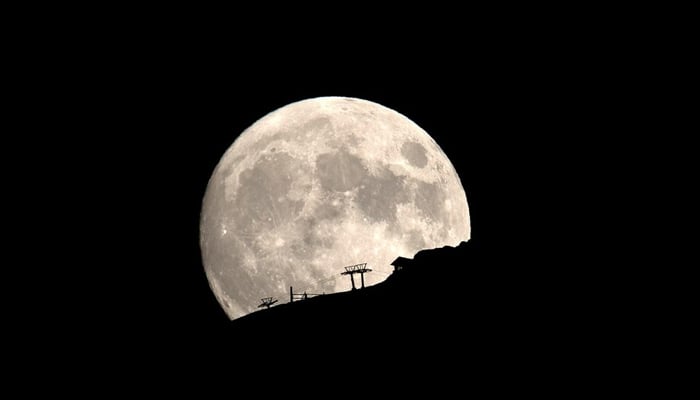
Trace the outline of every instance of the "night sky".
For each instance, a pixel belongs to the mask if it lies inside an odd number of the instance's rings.
[[[599,140],[593,128],[587,94],[594,88],[594,78],[561,64],[555,68],[553,54],[511,41],[497,47],[490,41],[470,44],[459,58],[425,47],[426,52],[411,54],[401,49],[349,57],[340,54],[321,60],[301,57],[264,59],[221,51],[214,45],[191,44],[137,47],[132,57],[114,61],[107,69],[94,72],[96,79],[85,93],[85,131],[92,134],[75,141],[85,148],[78,160],[69,160],[79,191],[65,200],[72,210],[65,212],[68,227],[76,214],[91,223],[75,235],[89,250],[80,256],[87,266],[71,280],[80,290],[71,292],[64,317],[115,323],[129,338],[158,337],[192,327],[205,336],[223,330],[230,323],[209,289],[199,255],[199,215],[206,184],[220,157],[240,133],[262,116],[288,103],[319,96],[350,96],[373,101],[402,113],[429,133],[445,152],[459,174],[469,202],[473,242],[493,259],[538,283],[571,281],[574,274],[561,265],[573,259],[569,248],[580,241],[563,231],[590,232],[580,200],[588,194],[578,170],[579,151]]]

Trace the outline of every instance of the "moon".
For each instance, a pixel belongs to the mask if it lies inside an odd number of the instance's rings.
[[[289,286],[294,287],[295,293],[331,293],[350,290],[350,278],[340,275],[344,266],[365,263],[374,271],[365,274],[365,285],[382,282],[392,271],[391,262],[398,256],[411,257],[419,250],[457,244],[470,239],[470,220],[466,195],[454,167],[437,143],[420,127],[396,111],[366,100],[340,97],[320,97],[292,103],[266,115],[244,131],[224,154],[210,178],[203,201],[200,222],[200,244],[204,268],[212,291],[229,318],[234,319],[257,310],[262,297],[274,297],[283,302],[289,298]]]

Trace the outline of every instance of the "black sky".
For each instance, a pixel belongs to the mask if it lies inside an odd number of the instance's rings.
[[[230,324],[208,287],[199,252],[199,212],[207,181],[220,157],[242,131],[270,111],[295,101],[318,96],[349,96],[370,100],[400,112],[426,130],[444,150],[462,180],[470,207],[473,248],[513,282],[522,282],[521,298],[559,305],[547,328],[556,337],[559,316],[573,315],[598,338],[608,340],[614,321],[634,307],[610,308],[606,300],[630,282],[609,264],[626,265],[624,256],[611,260],[600,250],[617,247],[625,238],[620,227],[633,219],[619,216],[632,207],[614,195],[637,173],[625,160],[649,117],[634,109],[649,88],[639,66],[647,64],[649,42],[666,43],[653,35],[638,41],[636,29],[627,29],[617,22],[630,20],[629,10],[611,18],[606,10],[574,23],[580,9],[553,17],[552,10],[528,9],[537,19],[503,6],[487,15],[475,10],[441,10],[428,16],[421,7],[415,18],[354,8],[361,15],[348,23],[329,17],[308,25],[282,12],[279,25],[265,13],[192,13],[190,9],[128,10],[123,17],[114,10],[71,22],[59,17],[47,31],[16,31],[23,57],[10,57],[24,67],[27,76],[7,75],[23,91],[10,102],[29,111],[5,148],[9,175],[30,174],[5,195],[28,209],[7,209],[24,229],[12,233],[24,247],[9,245],[7,253],[21,257],[6,263],[6,271],[19,270],[27,276],[3,281],[14,295],[7,305],[23,322],[7,325],[6,332],[29,340],[13,369],[25,364],[33,377],[42,366],[54,374],[73,362],[95,375],[118,376],[105,389],[122,388],[130,371],[140,371],[147,382],[171,364],[173,372],[200,369],[220,359],[218,350],[261,352],[265,345],[255,342],[237,343],[228,337]],[[395,353],[393,366],[401,373],[434,368],[446,354],[435,354],[422,332],[412,334],[412,351]],[[535,348],[529,358],[502,363],[517,376],[531,368],[539,353]],[[14,161],[14,137],[28,141],[29,154]],[[414,353],[432,356],[433,364],[406,363]],[[223,370],[229,380],[237,359],[230,355]],[[617,35],[609,34],[598,17],[610,18]],[[565,346],[572,348],[590,340],[588,332]],[[641,60],[626,60],[630,49],[641,49]],[[338,368],[330,370],[338,387],[345,385]],[[503,370],[495,369],[494,384],[504,385]],[[328,353],[327,358],[345,362],[344,352]],[[377,342],[373,362],[386,358]],[[465,343],[465,359],[480,343]],[[386,371],[375,363],[370,370],[375,378]],[[203,353],[208,355],[193,364],[187,356]],[[116,374],[104,372],[123,363],[127,366]],[[526,337],[517,326],[507,337]],[[74,374],[79,386],[92,381]],[[279,377],[279,363],[267,367]],[[296,352],[297,343],[279,342]],[[402,379],[401,386],[422,380]],[[164,386],[175,387],[169,374]],[[441,331],[427,336],[440,341]],[[263,365],[275,358],[256,358]],[[612,246],[599,238],[612,236]],[[340,338],[326,338],[337,346]],[[20,44],[32,34],[31,44]],[[39,356],[24,356],[29,349]]]

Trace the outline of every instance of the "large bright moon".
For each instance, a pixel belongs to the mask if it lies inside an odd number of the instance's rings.
[[[211,288],[229,318],[234,319],[257,310],[262,297],[272,297],[288,302],[290,285],[299,293],[332,293],[351,289],[349,277],[340,275],[345,266],[364,263],[374,271],[365,274],[366,286],[385,280],[394,268],[389,264],[398,256],[411,257],[419,250],[457,244],[470,238],[470,219],[465,193],[455,169],[437,143],[420,127],[399,113],[376,103],[353,98],[321,97],[289,104],[263,117],[242,133],[225,153],[212,174],[204,197],[200,223],[202,259]]]

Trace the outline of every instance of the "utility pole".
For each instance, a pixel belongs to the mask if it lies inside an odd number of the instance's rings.
[[[365,288],[364,281],[364,273],[372,271],[372,270],[366,267],[366,263],[365,263],[355,265],[346,267],[344,267],[346,272],[342,272],[341,275],[350,275],[351,282],[352,286],[352,290],[356,289],[353,275],[359,273],[361,277],[361,288]]]

